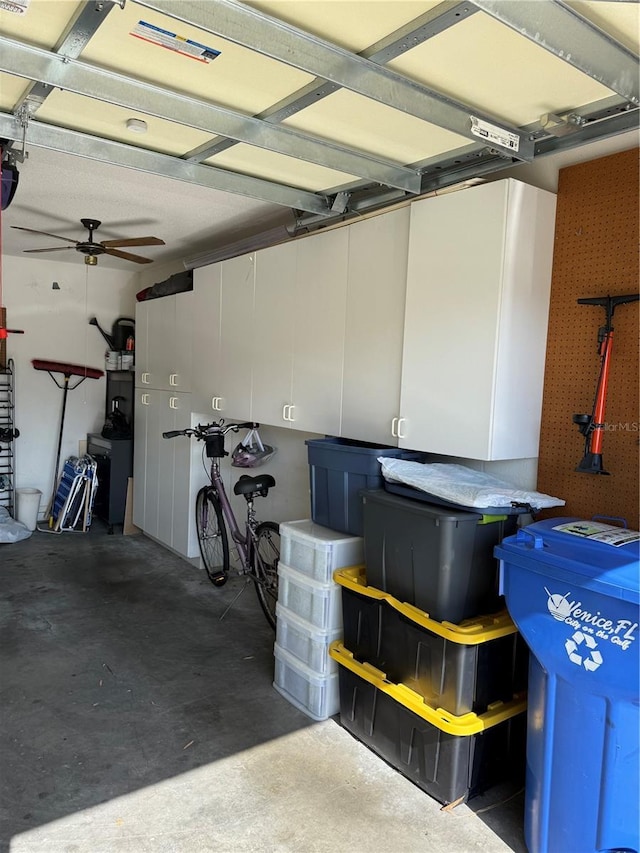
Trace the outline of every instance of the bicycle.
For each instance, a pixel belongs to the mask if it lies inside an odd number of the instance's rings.
[[[248,576],[254,583],[260,605],[270,625],[275,629],[278,586],[277,570],[280,552],[279,524],[272,521],[258,522],[253,504],[256,496],[266,497],[270,488],[275,487],[275,479],[269,473],[256,476],[241,475],[234,487],[234,494],[243,495],[247,503],[247,516],[243,534],[226,492],[220,469],[220,460],[228,454],[224,447],[226,434],[244,429],[258,429],[259,423],[228,423],[221,420],[192,428],[163,432],[163,438],[167,439],[179,436],[192,436],[205,443],[206,456],[211,460],[209,474],[210,484],[201,488],[196,497],[195,513],[196,527],[200,551],[207,575],[214,586],[220,587],[226,583],[230,569],[229,533],[241,563],[237,574]]]

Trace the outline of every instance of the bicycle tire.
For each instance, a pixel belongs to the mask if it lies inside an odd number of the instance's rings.
[[[270,625],[275,631],[276,623],[276,605],[278,594],[278,565],[280,554],[280,542],[279,525],[271,521],[266,521],[259,524],[256,529],[256,538],[252,554],[252,565],[257,596],[262,609]]]
[[[208,578],[215,586],[219,587],[225,584],[228,577],[230,562],[228,539],[220,502],[215,492],[209,487],[204,487],[199,490],[196,500],[196,528],[200,552]]]

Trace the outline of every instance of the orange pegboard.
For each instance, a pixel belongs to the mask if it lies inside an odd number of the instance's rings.
[[[618,306],[613,317],[614,337],[606,407],[603,452],[604,466],[611,476],[580,473],[574,471],[584,453],[584,438],[572,421],[573,414],[592,412],[600,363],[597,335],[605,320],[604,308],[577,304],[577,298],[638,293],[639,283],[638,235],[640,231],[638,198],[639,172],[638,148],[560,170],[558,197],[538,475],[538,490],[564,498],[566,506],[553,511],[553,515],[569,515],[588,518],[595,514],[625,518],[630,528],[639,529],[640,386],[638,376],[639,302]]]

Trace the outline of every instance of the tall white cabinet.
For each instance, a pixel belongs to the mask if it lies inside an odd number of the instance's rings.
[[[555,195],[510,179],[414,203],[411,208],[400,410],[400,446],[441,454],[487,460],[537,457],[539,438],[555,218]]]
[[[193,293],[187,292],[139,303],[136,312],[137,335],[134,446],[133,522],[147,534],[187,558],[198,556],[197,541],[192,529],[193,505],[196,485],[200,486],[200,454],[188,438],[167,440],[162,437],[162,432],[192,426],[192,404],[190,395],[193,315]]]

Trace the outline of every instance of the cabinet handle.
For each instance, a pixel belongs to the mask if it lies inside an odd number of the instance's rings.
[[[143,372],[141,375],[141,382],[144,384],[149,384],[149,380],[150,374],[147,372]]]
[[[288,422],[288,418],[286,413],[290,406],[285,404],[283,407],[282,414],[282,419]]]
[[[392,419],[391,430],[392,437],[396,438],[398,437],[397,432],[397,425],[399,418],[395,417]]]
[[[214,412],[217,408],[217,400],[220,399],[216,397],[212,397],[211,400],[211,407]]]
[[[169,379],[169,385],[172,387],[177,387],[178,383],[178,375],[179,374],[175,373],[174,374],[170,374]]]
[[[289,406],[289,415],[288,419],[291,423],[292,422],[296,419],[294,418],[295,404],[294,406],[293,404]]]
[[[178,398],[176,397],[170,397],[169,400],[169,407],[172,409],[177,409],[179,408],[178,403]]]
[[[405,439],[406,435],[405,434],[401,432],[401,425],[404,424],[404,423],[406,419],[401,417],[402,418],[398,418],[397,430],[396,437],[399,439]]]
[[[149,405],[149,394],[144,392],[141,396],[141,404],[144,405]]]

